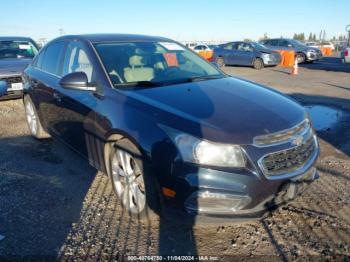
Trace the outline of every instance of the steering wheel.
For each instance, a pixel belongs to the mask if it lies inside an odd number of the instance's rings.
[[[166,71],[166,74],[164,74],[168,77],[172,77],[176,76],[181,73],[181,70],[177,67],[168,67]]]

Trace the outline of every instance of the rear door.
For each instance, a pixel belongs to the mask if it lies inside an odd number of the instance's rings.
[[[62,62],[62,57],[65,46],[65,41],[57,41],[47,45],[38,56],[33,66],[33,70],[29,72],[30,84],[33,88],[33,99],[40,117],[42,123],[45,129],[55,133],[56,119],[57,121],[55,106],[56,108],[56,102],[54,98],[54,90],[58,88],[60,77],[60,66]]]
[[[225,45],[223,49],[224,53],[224,58],[225,64],[230,65],[234,65],[236,62],[236,58],[237,44],[236,42],[232,42]]]

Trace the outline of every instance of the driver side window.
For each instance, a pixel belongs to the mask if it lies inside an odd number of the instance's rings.
[[[67,47],[67,48],[63,64],[63,73],[62,71],[63,76],[64,76],[70,73],[77,72],[83,72],[87,75],[88,81],[89,83],[93,82],[94,78],[94,76],[93,78],[94,72],[92,64],[89,59],[87,54],[80,42],[70,42]]]

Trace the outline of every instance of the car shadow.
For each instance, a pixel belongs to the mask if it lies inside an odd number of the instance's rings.
[[[335,85],[330,83],[324,82],[321,83],[329,86],[338,88],[348,91],[350,91],[350,87],[341,86],[339,85]]]
[[[326,71],[339,72],[350,73],[350,66],[347,64],[342,63],[341,58],[339,57],[323,57],[320,61],[316,61],[312,63],[305,63],[299,64],[300,67],[309,69],[310,70]]]
[[[52,140],[39,141],[27,136],[19,137],[2,137],[0,141],[0,208],[1,212],[0,219],[0,232],[6,237],[0,244],[0,256],[35,256],[41,254],[52,258],[56,257],[57,252],[64,242],[71,229],[71,225],[79,219],[84,199],[95,177],[96,170],[92,168],[78,156],[59,143]]]

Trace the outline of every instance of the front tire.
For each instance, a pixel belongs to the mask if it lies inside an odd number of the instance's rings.
[[[37,139],[45,139],[50,138],[50,136],[43,128],[39,118],[35,107],[34,104],[31,99],[28,95],[25,95],[23,100],[25,109],[26,118],[27,122],[31,135]]]
[[[125,138],[122,138],[113,145],[109,154],[109,174],[113,187],[115,193],[120,203],[126,212],[132,217],[144,220],[152,220],[159,211],[159,203],[158,190],[156,190],[156,185],[147,165],[144,160],[140,151],[131,141]]]
[[[306,55],[303,53],[297,53],[296,57],[298,64],[306,62]]]
[[[260,70],[264,68],[264,63],[262,59],[260,58],[256,58],[253,63],[254,70],[255,69]]]

